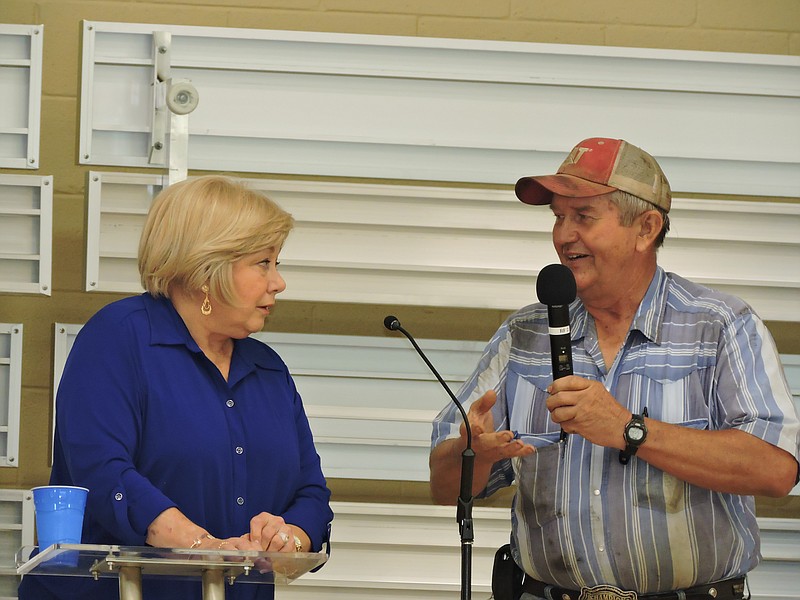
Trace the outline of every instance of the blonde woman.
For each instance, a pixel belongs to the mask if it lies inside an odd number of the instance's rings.
[[[139,269],[145,293],[104,306],[81,330],[70,353],[58,390],[54,464],[50,483],[86,486],[89,491],[82,542],[178,548],[263,550],[286,552],[321,550],[327,543],[332,516],[327,489],[301,400],[285,364],[271,348],[247,336],[260,330],[286,285],[278,270],[279,254],[294,222],[291,216],[266,197],[224,176],[206,176],[172,185],[157,196],[149,212],[139,246]],[[84,578],[24,577],[19,598],[118,598],[116,581]],[[200,583],[144,579],[144,596],[149,599],[201,598]],[[271,585],[238,585],[227,588],[228,598],[272,598]]]

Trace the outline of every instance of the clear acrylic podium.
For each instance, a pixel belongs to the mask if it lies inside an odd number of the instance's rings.
[[[201,580],[202,584],[203,600],[225,600],[225,585],[256,584],[267,585],[286,584],[326,562],[326,553],[293,553],[183,549],[81,544],[56,544],[33,556],[35,546],[22,547],[16,555],[17,575],[85,576],[96,579],[110,577],[119,578],[120,600],[142,600],[142,577],[163,577]]]

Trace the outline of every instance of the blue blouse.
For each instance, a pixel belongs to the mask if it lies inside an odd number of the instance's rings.
[[[83,486],[89,488],[82,543],[144,546],[148,526],[162,511],[173,506],[219,539],[248,533],[250,518],[263,511],[278,515],[307,532],[315,552],[328,543],[332,517],[327,488],[302,402],[285,364],[271,348],[252,338],[235,340],[228,381],[201,351],[169,300],[145,294],[117,301],[103,308],[82,328],[68,356],[56,399],[57,420],[51,483]],[[97,598],[101,582],[59,577],[25,577],[20,590],[20,600],[42,596],[25,594],[28,579],[55,590],[55,598],[70,598],[72,584]],[[145,581],[145,597],[162,599],[200,597],[199,582],[171,582],[158,578]],[[273,598],[273,590],[268,585],[238,585],[227,588],[228,598]],[[116,599],[116,581],[113,586],[102,585]]]

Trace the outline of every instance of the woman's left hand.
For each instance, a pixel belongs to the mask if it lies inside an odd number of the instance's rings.
[[[294,532],[291,526],[287,525],[282,517],[265,512],[262,512],[251,519],[250,524],[250,531],[249,535],[250,541],[260,545],[261,549],[265,551],[282,552],[295,552]]]

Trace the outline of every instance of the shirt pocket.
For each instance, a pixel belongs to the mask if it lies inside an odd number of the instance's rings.
[[[523,440],[536,446],[536,452],[531,455],[515,458],[513,462],[517,484],[523,493],[516,495],[525,518],[540,528],[562,516],[561,504],[564,492],[563,475],[559,472],[563,463],[560,450],[561,446],[558,442],[559,434],[555,433],[544,436],[537,436],[535,445],[532,436],[520,435]]]
[[[552,421],[546,406],[547,388],[553,379],[549,376],[538,376],[524,375],[510,368],[507,395],[509,403],[510,429],[516,433],[522,441],[535,447],[537,451],[531,455],[512,459],[516,483],[524,493],[518,494],[517,498],[526,517],[540,527],[562,516],[561,503],[564,492],[560,437],[560,427]]]
[[[649,417],[673,425],[701,430],[709,430],[710,412],[704,391],[709,371],[701,366],[688,365],[681,369],[670,369],[665,366],[657,368],[651,366],[628,374],[622,378],[617,390],[620,396],[635,399],[629,407],[633,412],[640,412],[647,407]],[[691,485],[641,460],[633,460],[625,467],[628,471],[626,476],[633,479],[634,505],[664,514],[685,512],[689,507],[708,502],[710,497],[709,490]]]
[[[550,375],[540,376],[520,373],[514,369],[513,365],[509,365],[509,369],[505,393],[509,423],[508,428],[513,431],[532,436],[531,440],[526,440],[536,447],[557,441],[558,436],[553,440],[551,435],[560,433],[560,426],[554,423],[546,404],[548,396],[547,388],[552,382]]]
[[[636,506],[668,514],[679,513],[708,502],[712,494],[711,490],[692,485],[641,460],[632,460],[628,466],[632,468],[636,492],[634,498],[634,502]],[[708,429],[708,419],[694,419],[673,424],[679,426],[702,430]]]

